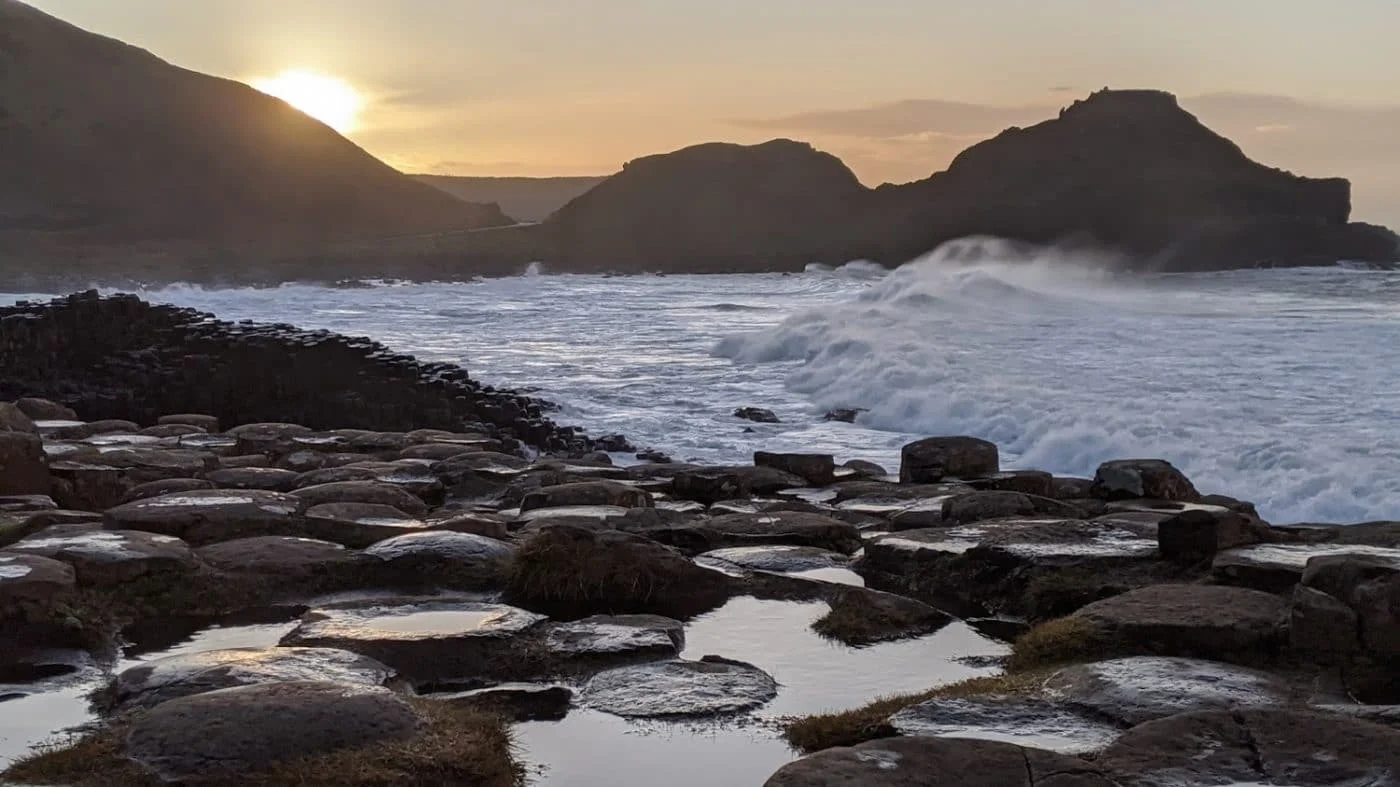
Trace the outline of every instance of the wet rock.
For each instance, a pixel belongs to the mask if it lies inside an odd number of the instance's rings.
[[[397,455],[399,459],[407,459],[428,460],[434,462],[444,461],[460,455],[479,452],[484,449],[475,446],[449,443],[424,443],[411,445],[402,449]]]
[[[519,638],[545,621],[543,616],[501,604],[426,598],[362,603],[320,608],[305,614],[300,625],[281,640],[281,645],[334,648],[360,653],[387,664],[416,685],[448,683],[470,678],[529,678],[537,667],[527,658],[528,652],[519,646]]]
[[[305,474],[326,467],[328,463],[328,456],[320,452],[304,450],[290,453],[283,456],[277,460],[276,466],[301,474]],[[298,485],[302,484],[302,479],[298,479]],[[356,459],[346,461],[358,461],[358,456]],[[308,483],[304,485],[314,485],[314,483]]]
[[[1138,589],[1088,605],[1074,614],[1074,618],[1090,622],[1121,647],[1131,652],[1250,662],[1265,661],[1276,653],[1288,612],[1286,602],[1277,596],[1245,588],[1191,585],[1156,585]]]
[[[82,440],[101,435],[135,435],[141,428],[139,424],[128,420],[118,419],[104,419],[96,421],[66,424],[50,429],[44,429],[45,434],[56,439],[65,439]]]
[[[1392,560],[1400,567],[1400,549],[1338,544],[1262,544],[1223,551],[1215,557],[1212,567],[1214,578],[1219,583],[1243,586],[1276,593],[1288,592],[1293,586],[1301,582],[1309,560],[1321,557],[1342,557],[1351,555]]]
[[[189,435],[200,434],[207,434],[204,430],[194,426],[172,424],[168,425],[160,425],[142,428],[138,434],[144,436],[162,438],[177,438]]]
[[[733,417],[754,422],[772,424],[780,423],[779,418],[770,410],[753,407],[742,407],[737,409],[733,413]]]
[[[657,464],[671,464],[674,460],[667,454],[658,450],[650,449],[635,453],[635,458],[642,461]]]
[[[973,478],[989,476],[999,472],[999,456],[995,444],[972,437],[934,437],[908,444],[902,450],[900,476],[901,483],[910,484],[937,483],[948,477],[959,478]]]
[[[715,547],[772,544],[782,544],[812,547],[850,554],[860,549],[862,544],[859,531],[854,525],[821,514],[776,511],[758,514],[733,514],[713,518],[698,525],[703,530],[714,535]],[[648,533],[665,541],[659,532],[653,531]]]
[[[655,615],[600,615],[573,622],[548,624],[544,637],[544,645],[557,656],[571,661],[608,659],[641,656],[675,657],[685,645],[684,625],[678,620]]]
[[[207,564],[223,572],[234,575],[230,580],[243,597],[237,600],[249,606],[280,594],[327,592],[360,584],[372,568],[363,557],[338,544],[306,538],[279,536],[263,536],[216,543],[197,550],[197,555]]]
[[[299,488],[290,494],[304,501],[309,508],[328,503],[364,503],[390,506],[411,515],[421,516],[427,513],[428,507],[421,499],[393,484],[371,481],[346,481]]]
[[[1097,766],[1078,758],[998,741],[921,736],[877,740],[856,746],[831,749],[788,763],[765,782],[765,787],[1117,787],[1114,780],[1102,774]]]
[[[325,681],[364,686],[389,686],[397,676],[390,668],[365,656],[335,649],[279,647],[264,649],[253,648],[207,651],[178,655],[140,664],[122,671],[104,694],[105,710],[110,713],[121,713],[140,708],[149,708],[174,699],[238,686],[293,681]]]
[[[593,709],[629,718],[646,718],[721,715],[749,710],[767,703],[777,694],[777,684],[770,675],[751,665],[710,656],[698,661],[670,661],[618,668],[595,675],[585,686],[580,697],[581,703]]]
[[[830,591],[826,597],[831,611],[813,624],[813,629],[822,636],[855,646],[861,646],[927,635],[938,630],[952,622],[952,617],[924,603],[898,595],[857,587],[839,587]]]
[[[200,414],[170,414],[161,416],[157,420],[157,425],[182,425],[191,426],[201,429],[210,434],[218,433],[220,429],[220,422],[218,418],[213,416]]]
[[[650,613],[685,619],[720,606],[729,596],[733,580],[719,573],[696,565],[676,551],[638,535],[608,530],[590,530],[571,525],[561,525],[540,529],[523,542],[511,560],[507,588],[509,599],[528,608],[546,611],[559,618],[576,618],[599,613]]]
[[[397,536],[375,543],[363,551],[365,555],[385,562],[390,572],[408,582],[460,589],[486,589],[500,584],[506,564],[515,549],[511,544],[474,534],[449,531],[425,531]]]
[[[1291,649],[1320,661],[1333,661],[1354,655],[1361,650],[1359,617],[1353,609],[1341,601],[1319,590],[1300,585],[1295,587],[1291,596],[1289,634]]]
[[[76,576],[72,566],[45,556],[0,552],[0,617],[20,604],[26,602],[47,602],[65,595],[76,587]]]
[[[998,741],[1068,754],[1084,754],[1102,750],[1122,734],[1123,728],[1093,714],[1064,703],[1042,699],[1004,696],[974,698],[942,698],[915,705],[891,716],[889,723],[902,735],[922,735]]]
[[[850,460],[842,464],[843,468],[854,470],[860,476],[868,478],[883,478],[889,474],[887,469],[876,463],[863,460]]]
[[[258,454],[238,456],[220,456],[218,460],[219,468],[223,470],[250,468],[267,468],[272,466],[272,462],[267,456]]]
[[[10,545],[8,551],[51,558],[72,565],[79,585],[91,587],[112,588],[143,578],[166,577],[172,579],[198,570],[199,562],[186,544],[177,538],[139,531],[111,531],[99,529],[95,524],[70,524],[51,527]]]
[[[1097,763],[1126,787],[1158,787],[1169,785],[1284,784],[1296,787],[1333,787],[1337,785],[1385,785],[1400,771],[1400,731],[1335,715],[1283,709],[1249,709],[1231,712],[1213,711],[1182,714],[1135,726],[1102,754]]]
[[[293,490],[299,475],[292,471],[278,468],[260,467],[244,467],[223,469],[208,473],[206,477],[215,487],[223,489],[249,489],[279,492],[289,492]]]
[[[1094,496],[1107,500],[1120,500],[1138,498],[1147,498],[1168,501],[1197,502],[1201,497],[1188,478],[1169,462],[1157,459],[1113,460],[1102,464],[1096,472],[1092,492]]]
[[[814,487],[823,487],[835,482],[835,464],[833,456],[829,454],[812,454],[772,453],[759,451],[754,454],[753,461],[755,466],[771,468],[801,477]]]
[[[1363,646],[1368,656],[1384,664],[1393,664],[1400,660],[1400,558],[1392,554],[1366,554],[1328,555],[1308,559],[1302,582],[1304,586],[1321,591],[1343,602],[1356,613]],[[1366,692],[1379,691],[1385,697],[1400,697],[1400,689],[1394,688],[1399,682],[1391,668],[1381,680],[1389,683],[1389,688],[1377,688]]]
[[[1005,471],[981,478],[969,479],[965,482],[971,487],[979,491],[991,491],[1014,492],[1035,497],[1060,499],[1054,493],[1054,477],[1049,473],[1033,470]]]
[[[713,550],[695,558],[700,564],[715,563],[746,570],[786,573],[844,567],[850,563],[851,557],[841,553],[813,547],[784,545],[737,547]]]
[[[865,410],[858,408],[842,408],[829,411],[823,416],[823,420],[828,421],[850,423],[854,423],[861,412],[865,412]]]
[[[1077,500],[1091,497],[1094,480],[1075,477],[1054,476],[1052,480],[1051,493],[1047,496],[1061,500]]]
[[[18,432],[37,436],[41,433],[39,427],[35,424],[35,420],[28,415],[16,403],[0,402],[0,432]]]
[[[326,503],[311,507],[305,512],[307,533],[311,536],[361,549],[390,538],[425,530],[426,526],[422,520],[404,513],[398,509],[387,505],[363,503]]]
[[[305,500],[293,496],[257,490],[205,490],[173,494],[127,503],[107,511],[104,517],[106,528],[116,530],[138,530],[174,536],[196,546],[222,541],[261,535],[302,535],[304,528],[301,515],[307,504]]]
[[[406,701],[388,689],[340,683],[304,681],[256,684],[203,693],[164,702],[136,718],[126,739],[127,755],[164,781],[178,782],[199,779],[230,779],[264,770],[272,764],[352,748],[410,739],[420,733],[424,722]]]
[[[34,421],[70,420],[77,420],[77,414],[70,408],[46,399],[29,397],[19,399],[14,402],[14,407],[26,416]]]
[[[511,534],[507,522],[492,515],[469,513],[456,515],[447,519],[431,521],[428,525],[433,529],[475,534],[497,540],[508,540]]]
[[[1189,564],[1210,560],[1222,551],[1259,543],[1268,537],[1267,527],[1254,518],[1231,511],[1188,510],[1163,519],[1158,526],[1159,547],[1163,558]]]
[[[251,454],[260,453],[267,454],[288,452],[293,445],[292,438],[312,434],[313,430],[308,427],[296,424],[272,422],[244,424],[227,430],[227,434],[237,440],[235,454]]]
[[[627,484],[607,481],[593,481],[549,486],[527,493],[522,500],[520,507],[523,512],[544,508],[575,506],[614,506],[624,508],[652,507],[653,503],[650,494]]]
[[[176,478],[149,482],[132,487],[126,494],[122,502],[132,502],[172,494],[202,490],[213,489],[214,485],[207,480],[191,478]]]
[[[771,468],[759,467],[729,467],[725,468],[709,468],[677,472],[673,478],[670,493],[675,499],[692,500],[709,505],[717,502],[772,494],[785,489],[801,487],[808,483],[802,477]]]
[[[1128,726],[1187,712],[1211,710],[1231,710],[1288,704],[1292,690],[1285,681],[1268,673],[1211,661],[1164,657],[1131,657],[1068,667],[1058,672],[1046,682],[1045,693],[1060,701],[1083,707]]]
[[[521,683],[509,683],[491,687],[446,695],[429,695],[428,698],[449,703],[457,707],[479,710],[501,715],[515,723],[534,721],[557,721],[566,717],[573,700],[573,691],[565,686],[544,685]]]
[[[48,495],[51,487],[49,468],[42,441],[38,435],[25,431],[0,431],[0,495]]]
[[[982,491],[949,497],[942,504],[942,520],[955,524],[969,524],[984,520],[1018,517],[1041,516],[1067,518],[1076,518],[1081,515],[1078,509],[1064,502],[1010,491]]]

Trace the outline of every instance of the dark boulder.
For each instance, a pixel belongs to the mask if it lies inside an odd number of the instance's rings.
[[[938,483],[946,478],[973,478],[989,476],[999,472],[999,457],[997,447],[992,442],[970,437],[935,437],[918,441],[905,446],[902,450],[900,476],[901,483],[910,484]]]

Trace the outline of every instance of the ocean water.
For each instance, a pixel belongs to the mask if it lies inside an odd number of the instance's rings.
[[[1007,465],[1085,476],[1107,458],[1163,457],[1183,468],[1202,490],[1252,499],[1272,522],[1347,522],[1400,517],[1400,274],[1343,267],[1153,276],[1108,273],[1105,260],[1050,250],[1029,251],[992,240],[959,241],[891,272],[866,262],[790,275],[632,276],[529,275],[470,283],[215,290],[176,286],[142,292],[147,298],[205,309],[225,318],[283,322],[368,336],[424,358],[462,363],[484,382],[532,389],[563,406],[556,420],[586,426],[593,434],[620,433],[681,460],[745,462],[754,450],[809,450],[897,466],[900,445],[924,435],[969,434],[996,441]],[[740,405],[772,408],[782,424],[754,425],[731,417]],[[865,409],[856,424],[825,422],[822,414],[839,406]]]

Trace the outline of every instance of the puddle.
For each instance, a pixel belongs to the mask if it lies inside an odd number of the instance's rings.
[[[508,617],[508,613],[479,611],[426,611],[397,615],[387,615],[366,620],[366,625],[380,632],[411,633],[422,636],[455,636],[467,631],[479,629],[501,621]]]
[[[659,781],[671,787],[711,787],[716,784],[761,784],[782,765],[796,757],[770,722],[780,717],[854,708],[882,695],[913,692],[997,671],[958,663],[959,658],[1005,656],[1007,647],[984,637],[959,621],[926,638],[856,649],[822,640],[808,627],[826,612],[826,604],[737,599],[687,625],[684,658],[694,659],[713,654],[750,663],[771,674],[780,685],[777,697],[749,716],[710,722],[634,722],[590,710],[573,710],[563,721],[526,723],[517,726],[517,738],[525,760],[539,770],[533,784],[551,787],[598,787]]]

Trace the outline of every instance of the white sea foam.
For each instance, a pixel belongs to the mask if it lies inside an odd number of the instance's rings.
[[[1254,499],[1274,521],[1400,519],[1400,402],[1394,391],[1400,363],[1400,274],[1340,268],[1148,277],[1112,274],[1107,260],[1069,251],[1045,251],[983,239],[960,242],[889,273],[867,262],[793,275],[622,277],[543,275],[464,283],[345,289],[290,285],[276,288],[213,290],[181,285],[144,292],[149,299],[192,306],[235,320],[283,321],[370,337],[423,358],[463,363],[484,382],[530,388],[564,406],[556,418],[664,450],[679,461],[744,462],[754,450],[814,450],[896,466],[901,444],[929,434],[974,434],[998,442],[1006,464],[1084,475],[1109,458],[1158,455],[1179,464],[1205,490]],[[772,408],[782,424],[751,424],[730,417],[739,405]],[[822,413],[838,406],[867,408],[856,425],[823,421]]]

